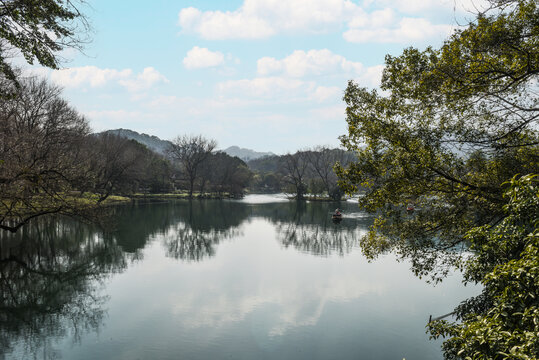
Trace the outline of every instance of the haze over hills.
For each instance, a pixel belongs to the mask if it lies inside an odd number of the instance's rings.
[[[246,162],[250,160],[254,160],[260,158],[268,156],[272,156],[276,154],[269,152],[258,152],[250,149],[242,148],[241,148],[237,146],[232,146],[225,149],[222,151],[224,152],[231,156],[236,156]]]
[[[104,134],[113,134],[118,136],[136,141],[144,145],[153,151],[160,154],[165,155],[171,145],[170,141],[161,139],[156,136],[150,135],[143,133],[142,134],[132,130],[126,129],[115,129],[111,130],[103,131]],[[262,157],[276,155],[270,152],[258,152],[250,149],[242,148],[236,146],[232,146],[221,151],[231,156],[236,156],[246,162],[250,160],[254,160]]]
[[[165,155],[167,150],[172,146],[171,141],[163,140],[155,136],[150,135],[143,133],[141,134],[135,131],[127,129],[115,129],[101,132],[104,134],[112,134],[121,137],[136,141],[144,145],[153,151],[160,154]]]

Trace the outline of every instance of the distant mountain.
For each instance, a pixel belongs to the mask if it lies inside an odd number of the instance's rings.
[[[167,150],[171,146],[171,142],[164,140],[162,140],[156,136],[148,135],[144,133],[141,134],[135,131],[127,129],[117,129],[101,132],[107,134],[113,134],[125,138],[134,140],[146,146],[150,149],[160,154],[165,155]]]
[[[126,129],[115,129],[113,130],[108,130],[101,133],[116,135],[125,138],[134,140],[146,146],[150,149],[164,156],[171,145],[171,141],[163,140],[155,136],[142,133],[142,134],[132,130]],[[246,162],[250,160],[253,160],[268,156],[276,155],[270,152],[257,152],[253,150],[237,147],[239,146],[233,146],[221,151],[231,156],[236,156]]]
[[[231,156],[235,156],[245,161],[246,162],[252,160],[258,159],[263,157],[276,155],[271,152],[258,152],[250,149],[242,148],[241,148],[237,146],[232,146],[222,151]]]

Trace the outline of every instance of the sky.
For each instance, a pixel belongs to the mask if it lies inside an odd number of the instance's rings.
[[[35,66],[27,71],[46,77],[64,89],[63,96],[81,113],[85,115],[94,131],[124,128],[170,140],[179,135],[200,135],[216,140],[220,149],[235,145],[259,151],[269,151],[280,154],[319,145],[339,146],[338,136],[346,134],[345,106],[342,97],[348,81],[352,80],[370,89],[379,86],[385,54],[398,56],[404,48],[412,46],[423,49],[427,46],[439,47],[453,30],[470,18],[477,4],[470,0],[254,0],[140,1],[88,0],[88,5],[81,8],[91,24],[90,41],[81,53],[71,49],[60,54],[66,59],[61,70],[44,69]]]

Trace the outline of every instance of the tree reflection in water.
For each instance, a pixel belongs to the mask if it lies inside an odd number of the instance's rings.
[[[243,204],[237,202],[227,201],[213,201],[193,201],[177,203],[175,209],[181,220],[170,226],[163,235],[163,242],[167,252],[167,256],[188,261],[200,261],[215,254],[215,247],[220,241],[233,238],[241,235],[240,225],[248,216],[248,208]]]
[[[278,241],[286,247],[291,246],[299,250],[320,256],[349,253],[356,243],[361,231],[366,231],[371,218],[360,219],[346,218],[338,225],[333,224],[330,216],[336,204],[293,202],[250,204],[239,201],[223,201],[201,200],[148,204],[132,204],[111,209],[117,219],[113,230],[102,235],[98,229],[71,219],[59,218],[43,218],[28,225],[15,234],[0,233],[0,359],[5,357],[54,359],[60,356],[54,347],[67,338],[77,343],[85,333],[97,331],[102,326],[105,314],[104,303],[107,299],[102,293],[103,280],[111,274],[123,271],[131,260],[142,259],[142,254],[149,241],[159,239],[165,248],[167,256],[185,261],[199,261],[215,255],[217,244],[224,240],[242,236],[242,224],[254,218],[264,218],[275,225]],[[350,204],[347,208],[356,210],[356,205]]]
[[[59,355],[54,348],[55,342],[70,336],[77,343],[85,332],[98,330],[102,323],[105,312],[102,307],[106,297],[99,294],[100,285],[108,274],[122,271],[126,266],[126,261],[121,250],[112,242],[104,240],[94,228],[74,220],[49,217],[34,221],[15,234],[0,232],[0,359],[16,349],[16,355],[22,359],[37,358],[54,359]]]
[[[335,254],[342,256],[349,253],[354,247],[358,245],[358,240],[361,234],[360,231],[364,231],[369,226],[369,219],[363,219],[363,222],[356,219],[348,219],[341,223],[335,224],[331,219],[331,213],[333,208],[341,205],[330,203],[321,204],[317,203],[291,202],[289,208],[290,212],[287,217],[274,219],[279,240],[283,246],[287,247],[291,246],[300,251],[319,256],[329,256]]]
[[[319,256],[328,256],[332,254],[338,254],[342,256],[350,252],[354,246],[358,245],[358,240],[371,223],[371,217],[347,218],[340,224],[332,223],[331,214],[336,206],[343,206],[349,210],[357,211],[357,204],[336,203],[284,202],[257,204],[250,204],[234,201],[208,201],[177,202],[170,211],[174,211],[175,219],[169,223],[163,234],[164,244],[168,256],[178,259],[190,261],[199,261],[215,255],[215,247],[221,240],[234,238],[241,235],[241,224],[250,218],[262,217],[275,224],[279,241],[286,247],[292,246],[300,251],[306,252]]]
[[[314,224],[283,223],[277,225],[277,229],[281,243],[286,247],[292,246],[298,250],[320,256],[329,256],[335,253],[341,256],[347,255],[358,242],[357,232],[350,229],[344,230],[337,229],[333,226],[325,226]]]
[[[359,240],[372,223],[372,217],[364,213],[358,213],[357,204],[341,202],[318,202],[290,201],[272,203],[258,204],[252,205],[250,212],[251,216],[264,218],[275,224],[279,242],[285,247],[291,246],[300,251],[309,253],[318,256],[329,256],[333,254],[345,255],[351,251],[353,247],[359,245]],[[331,215],[336,207],[345,208],[345,219],[336,225],[331,219]]]

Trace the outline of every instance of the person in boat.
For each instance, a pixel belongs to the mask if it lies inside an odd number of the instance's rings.
[[[337,217],[341,217],[342,215],[342,214],[339,208],[335,209],[333,216]]]

